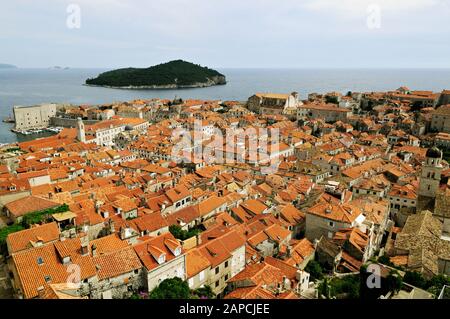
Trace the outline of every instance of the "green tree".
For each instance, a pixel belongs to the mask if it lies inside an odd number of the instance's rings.
[[[326,96],[325,101],[326,99],[326,103],[337,104],[339,104],[338,99],[336,96]]]
[[[169,225],[169,230],[173,236],[177,239],[181,240],[185,240],[197,235],[198,234],[200,233],[200,230],[197,228],[190,229],[189,231],[186,231],[182,229],[179,225],[171,225],[170,227]]]
[[[425,279],[421,273],[414,271],[407,271],[404,276],[403,279],[404,282],[419,288],[426,288],[427,284],[427,280]]]
[[[161,282],[159,286],[152,290],[149,296],[150,299],[190,299],[190,291],[188,283],[177,277],[173,278],[167,279]]]
[[[389,291],[397,293],[399,292],[402,286],[403,282],[401,277],[396,270],[392,270],[386,278],[386,280],[387,286]]]
[[[323,277],[323,270],[321,266],[317,261],[313,260],[311,260],[307,265],[305,268],[305,271],[309,273],[313,279],[321,280]]]
[[[207,285],[205,286],[192,291],[193,294],[197,296],[201,299],[211,299],[215,297],[211,287]]]
[[[0,252],[4,254],[8,253],[7,252],[7,250],[6,239],[9,234],[17,232],[22,230],[25,229],[22,225],[18,224],[13,224],[13,225],[5,227],[1,229],[0,230]]]

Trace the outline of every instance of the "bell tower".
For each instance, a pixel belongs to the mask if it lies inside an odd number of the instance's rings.
[[[443,168],[441,163],[442,159],[442,153],[437,147],[433,147],[428,149],[426,155],[426,162],[422,167],[419,186],[419,191],[417,211],[419,212],[425,209],[434,209],[434,202],[439,188],[441,177],[442,170]]]
[[[77,121],[77,137],[78,141],[85,143],[86,142],[85,133],[85,127],[83,122],[81,118],[78,118]]]

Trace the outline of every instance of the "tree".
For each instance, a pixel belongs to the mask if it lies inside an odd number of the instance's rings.
[[[450,279],[447,275],[439,274],[430,279],[427,283],[427,291],[437,296],[441,291],[444,285],[450,285]]]
[[[321,298],[321,296],[323,296],[327,299],[330,299],[330,289],[329,280],[328,278],[324,278],[320,283],[318,287],[319,298]]]
[[[167,279],[161,282],[160,285],[153,290],[152,291],[149,296],[150,299],[190,299],[190,290],[188,284],[184,281],[178,277]]]
[[[394,292],[397,293],[399,292],[402,286],[403,282],[401,277],[396,270],[392,270],[386,278],[387,288],[388,286],[388,291]]]
[[[321,266],[317,261],[313,260],[311,260],[307,265],[305,268],[305,271],[309,273],[313,279],[316,279],[321,280],[323,277],[323,270]]]
[[[193,294],[201,299],[211,299],[215,297],[211,287],[209,286],[204,286],[192,291]]]
[[[403,281],[409,284],[419,288],[426,288],[427,284],[427,280],[425,279],[421,273],[414,271],[407,271],[405,274],[404,278],[403,276]]]
[[[336,96],[327,96],[325,97],[326,103],[336,104],[339,104],[338,99]]]
[[[198,234],[200,233],[200,230],[197,228],[190,229],[189,231],[186,231],[182,229],[179,225],[172,225],[168,227],[170,232],[176,239],[183,240],[185,240],[197,235]]]

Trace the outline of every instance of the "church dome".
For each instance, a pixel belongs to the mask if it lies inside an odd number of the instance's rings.
[[[428,148],[426,155],[427,158],[440,158],[442,157],[442,153],[437,147],[433,147],[429,149]]]

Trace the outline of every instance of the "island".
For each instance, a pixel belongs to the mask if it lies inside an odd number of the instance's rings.
[[[176,60],[146,68],[124,68],[105,72],[99,75],[95,78],[86,79],[86,85],[91,86],[96,86],[127,89],[171,89],[208,87],[216,85],[222,85],[226,84],[226,77],[222,74],[215,70],[195,64],[181,60]]]
[[[17,66],[9,64],[4,64],[0,63],[0,69],[16,69],[17,67]]]

